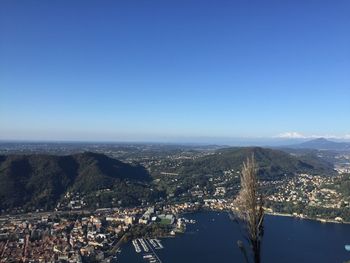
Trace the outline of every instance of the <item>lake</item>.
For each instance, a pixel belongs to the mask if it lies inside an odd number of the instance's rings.
[[[322,223],[315,221],[298,219],[290,217],[272,216],[267,215],[265,219],[265,233],[262,246],[262,263],[266,262],[291,263],[301,263],[305,262],[312,263],[330,263],[343,262],[350,259],[350,252],[345,251],[344,244],[350,244],[350,225],[329,223]],[[237,246],[237,240],[244,240],[243,236],[238,224],[230,219],[227,213],[207,212],[198,212],[200,213],[187,214],[185,218],[196,220],[196,224],[188,224],[186,233],[182,234],[178,234],[175,238],[168,238],[162,239],[163,249],[155,250],[157,254],[163,263],[188,263],[199,262],[203,263],[216,262],[225,263],[244,262],[242,254]],[[136,254],[134,248],[130,242],[122,246],[122,251],[118,256],[118,262],[131,263],[131,262],[142,263],[149,262],[142,259],[142,253]]]

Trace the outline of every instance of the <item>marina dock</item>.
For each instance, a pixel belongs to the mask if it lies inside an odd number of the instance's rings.
[[[150,239],[141,238],[137,239],[131,240],[134,247],[136,253],[140,253],[143,252],[143,258],[144,260],[149,262],[150,263],[162,263],[161,259],[159,257],[155,251],[164,248],[160,240],[156,239]]]

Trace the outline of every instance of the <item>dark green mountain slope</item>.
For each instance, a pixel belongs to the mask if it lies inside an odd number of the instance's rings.
[[[304,173],[324,175],[333,175],[335,172],[332,164],[324,162],[324,161],[316,157],[302,157],[298,158],[282,151],[256,147],[245,147],[243,148],[228,148],[217,151],[216,154],[211,155],[200,158],[192,162],[185,163],[179,172],[184,175],[207,175],[205,174],[219,175],[223,171],[232,169],[237,171],[241,169],[243,161],[244,161],[253,154],[259,166],[259,174],[266,179],[274,179],[286,175],[290,176],[296,173]]]
[[[39,155],[18,155],[0,156],[0,209],[32,206],[34,207],[53,208],[57,202],[67,190],[76,192],[87,193],[100,189],[118,187],[118,185],[127,183],[130,185],[140,182],[147,183],[152,179],[147,172],[142,166],[126,164],[101,154],[91,153],[84,153],[75,155],[63,156]]]

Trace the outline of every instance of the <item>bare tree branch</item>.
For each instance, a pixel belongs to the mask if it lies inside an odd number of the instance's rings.
[[[261,263],[261,243],[263,235],[263,225],[264,215],[263,202],[263,198],[261,194],[259,194],[257,173],[258,169],[253,155],[251,158],[247,158],[246,162],[244,162],[240,178],[241,180],[241,189],[235,201],[235,205],[237,208],[237,214],[239,218],[243,223],[245,227],[246,238],[249,242],[251,248],[255,263]]]

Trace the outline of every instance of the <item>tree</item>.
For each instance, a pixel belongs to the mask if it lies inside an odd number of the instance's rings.
[[[235,200],[235,205],[237,209],[237,214],[239,221],[243,226],[246,238],[249,243],[253,257],[254,263],[261,263],[261,243],[264,231],[263,226],[264,215],[263,202],[263,196],[258,192],[259,188],[257,175],[258,169],[253,155],[251,158],[247,158],[246,162],[244,162],[240,177],[241,183],[241,188],[237,197]],[[245,247],[242,241],[238,241],[237,243],[243,254],[247,263],[249,262]]]

